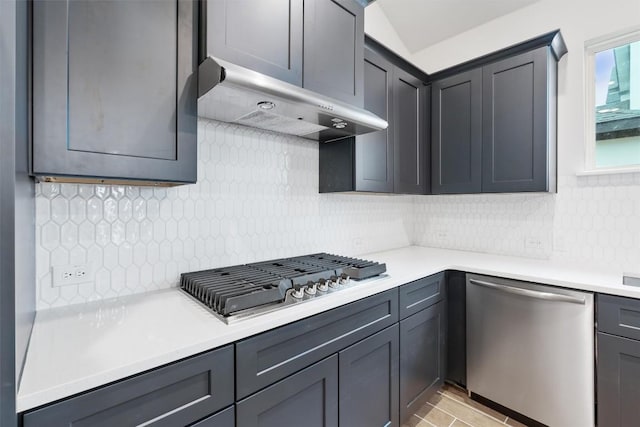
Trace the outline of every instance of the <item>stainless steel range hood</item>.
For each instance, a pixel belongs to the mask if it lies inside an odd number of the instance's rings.
[[[262,74],[234,64],[209,56],[199,65],[198,80],[198,116],[302,137],[323,142],[385,129],[389,126],[386,121],[368,111]]]

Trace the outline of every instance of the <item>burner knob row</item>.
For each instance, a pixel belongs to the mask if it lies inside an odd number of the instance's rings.
[[[328,292],[330,288],[335,289],[350,282],[350,277],[344,273],[339,276],[333,276],[329,279],[319,279],[317,283],[309,281],[306,285],[294,284],[291,294],[292,298],[301,299],[305,296],[303,295],[313,296],[317,294],[317,292]]]

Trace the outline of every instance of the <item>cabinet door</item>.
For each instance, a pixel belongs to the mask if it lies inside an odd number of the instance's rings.
[[[431,140],[432,160],[432,174],[431,189],[433,194],[462,193],[477,193],[481,191],[482,133],[482,69],[476,69],[437,81],[432,84],[432,136]]]
[[[208,22],[207,33],[207,53],[214,56],[290,83],[302,86],[302,50],[303,0],[208,0],[206,13]]]
[[[640,418],[640,342],[599,332],[597,336],[597,356],[597,414],[599,427],[636,427]]]
[[[550,89],[548,87],[548,80],[555,81],[555,77],[549,79],[548,63],[555,67],[555,62],[549,59],[549,49],[547,46],[483,67],[483,109],[482,188],[483,192],[502,192],[547,191],[549,187],[549,173],[556,174],[555,169],[550,171],[552,163],[548,162],[548,154],[555,156],[555,148],[550,154],[550,132],[555,132],[555,117],[548,123]]]
[[[393,65],[373,51],[366,49],[364,64],[364,80],[365,84],[364,99],[365,108],[389,122],[389,127],[384,130],[370,133],[356,137],[355,176],[356,191],[385,192],[394,192],[394,176],[393,171],[394,163],[393,132],[394,128],[392,102],[393,98]]]
[[[364,11],[364,7],[354,0],[314,0],[304,2],[304,56],[303,87],[359,107],[363,106]]]
[[[194,72],[197,68],[197,3],[191,0],[127,1],[59,1],[37,0],[33,4],[33,133],[32,174],[43,178],[94,181],[100,178],[116,181],[122,179],[171,182],[196,182],[197,79]]]
[[[426,400],[443,384],[445,372],[446,335],[444,302],[442,301],[400,322],[400,423],[404,422],[415,413]]]
[[[393,82],[394,114],[394,192],[409,194],[427,194],[429,187],[427,168],[429,157],[428,132],[429,120],[429,94],[430,88],[425,86],[423,82],[399,68],[395,68]]]
[[[237,403],[236,408],[237,412],[236,417],[237,427],[271,427],[294,426],[317,427],[338,427],[338,356],[334,355],[303,370]]]
[[[396,324],[370,337],[355,344],[339,353],[339,422],[340,426],[359,427],[383,426],[394,427],[399,426],[398,377],[399,346],[398,325]]]
[[[233,356],[234,350],[232,345],[197,356],[73,397],[27,413],[23,417],[23,427],[109,427],[113,426],[124,427],[144,425],[165,426],[189,425],[210,415],[232,404],[234,399]],[[233,414],[223,411],[227,415],[221,415],[216,421],[224,419]],[[221,426],[226,424],[202,424]]]

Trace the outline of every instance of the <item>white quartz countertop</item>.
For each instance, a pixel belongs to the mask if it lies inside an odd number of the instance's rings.
[[[560,262],[411,246],[393,250],[362,255],[361,257],[386,263],[388,276],[312,300],[230,325],[219,320],[202,305],[178,289],[173,289],[37,312],[18,394],[17,411],[21,412],[208,350],[218,347],[398,286],[441,271],[450,269],[522,280],[588,291],[640,298],[640,288],[622,285],[622,272],[589,271],[582,266],[568,266]]]

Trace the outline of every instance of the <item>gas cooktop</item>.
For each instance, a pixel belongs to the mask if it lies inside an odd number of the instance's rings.
[[[353,286],[366,279],[381,275],[386,271],[386,265],[376,262],[323,253],[314,254],[187,273],[181,275],[180,288],[208,307],[216,315],[227,323],[247,318],[293,304],[316,298]]]

